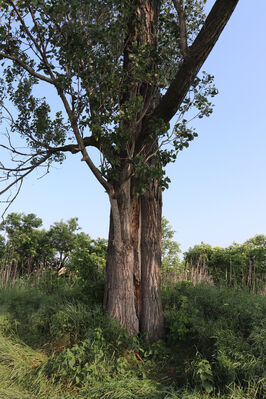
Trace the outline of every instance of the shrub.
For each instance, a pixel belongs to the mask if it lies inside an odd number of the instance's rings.
[[[168,287],[168,291],[163,293],[168,342],[174,355],[172,361],[183,362],[183,372],[187,382],[193,386],[201,384],[204,389],[204,380],[209,387],[213,386],[222,391],[226,390],[230,384],[236,384],[244,389],[248,389],[248,384],[252,382],[253,386],[257,386],[259,396],[262,390],[264,370],[263,361],[263,347],[265,340],[265,323],[266,305],[265,298],[244,292],[226,289],[221,289],[211,286],[198,286],[194,287],[189,284],[178,283]]]

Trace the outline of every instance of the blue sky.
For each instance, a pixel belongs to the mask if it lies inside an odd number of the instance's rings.
[[[181,245],[182,251],[203,241],[214,246],[226,246],[234,242],[242,242],[254,235],[266,232],[266,146],[265,109],[266,81],[265,77],[266,65],[265,24],[266,6],[265,0],[258,0],[252,3],[248,0],[240,0],[234,14],[202,69],[214,75],[219,94],[214,99],[215,106],[213,114],[208,118],[192,122],[200,135],[189,148],[180,153],[175,163],[168,166],[167,170],[172,182],[169,189],[163,193],[163,213],[176,231],[175,238]],[[12,212],[35,213],[43,219],[45,228],[54,222],[78,216],[81,228],[92,237],[108,237],[109,203],[107,195],[78,156],[70,155],[62,166],[55,164],[48,176],[38,180],[38,174],[33,175],[26,180],[19,197],[8,211]],[[215,1],[209,1],[207,5],[212,5]]]

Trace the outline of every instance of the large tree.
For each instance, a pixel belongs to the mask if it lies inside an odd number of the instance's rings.
[[[14,200],[25,177],[38,167],[49,167],[53,161],[62,162],[66,153],[81,154],[82,159],[105,190],[110,200],[111,208],[104,303],[108,312],[132,333],[149,331],[154,339],[163,335],[163,316],[160,296],[161,228],[162,189],[167,187],[168,180],[164,173],[165,164],[175,159],[177,153],[194,138],[193,132],[187,127],[185,114],[194,106],[200,117],[211,113],[211,105],[207,97],[216,93],[211,75],[196,76],[213,47],[239,0],[216,0],[207,18],[204,14],[205,0],[41,0],[1,0],[0,5],[0,58],[3,68],[2,88],[0,102],[11,127],[0,147],[10,152],[12,164],[1,164],[3,188],[0,194],[8,194],[7,205]],[[62,106],[62,112],[55,112],[41,96],[43,83],[51,87]],[[92,161],[90,147],[97,149],[100,155],[98,165]],[[174,128],[170,131],[170,121],[178,113]],[[15,186],[17,190],[12,196],[9,191]]]

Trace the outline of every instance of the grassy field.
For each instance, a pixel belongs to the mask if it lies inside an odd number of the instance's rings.
[[[195,287],[185,282],[177,283],[163,288],[163,296],[166,331],[165,340],[150,344],[147,337],[130,337],[104,313],[95,290],[84,291],[84,287],[75,286],[70,287],[62,280],[56,280],[51,284],[42,284],[38,287],[29,286],[19,280],[14,286],[0,289],[0,398],[7,399],[68,399],[77,398],[100,399],[211,399],[262,399],[265,394],[265,366],[264,362],[266,337],[265,321],[266,303],[265,297],[244,292],[201,285]]]

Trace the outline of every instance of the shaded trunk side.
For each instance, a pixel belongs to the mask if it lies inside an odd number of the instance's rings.
[[[141,267],[142,263],[141,254],[141,213],[140,200],[136,197],[135,192],[135,179],[131,177],[131,223],[130,227],[131,237],[131,241],[133,249],[133,254],[134,258],[133,263],[133,277],[135,300],[135,304],[136,312],[138,319],[140,319],[142,302],[141,293]]]
[[[141,274],[141,283],[142,303],[140,323],[140,329],[142,333],[150,333],[152,341],[163,337],[164,330],[163,325],[164,324],[161,297],[161,228],[162,206],[162,195],[161,188],[155,179],[150,184],[149,189],[141,198],[141,214],[142,218],[141,231],[141,257],[142,261]]]

